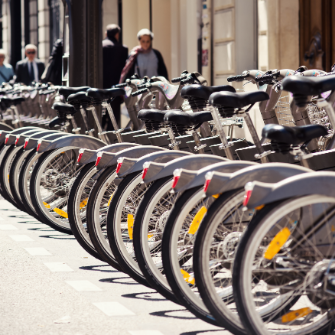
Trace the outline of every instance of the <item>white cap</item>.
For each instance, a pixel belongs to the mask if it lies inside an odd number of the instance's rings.
[[[144,35],[149,35],[151,38],[152,40],[154,37],[154,35],[149,29],[145,28],[143,29],[142,29],[138,32],[137,36],[138,40]]]

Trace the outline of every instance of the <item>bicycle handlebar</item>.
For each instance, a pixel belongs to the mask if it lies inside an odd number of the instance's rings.
[[[256,82],[265,84],[266,83],[270,83],[280,75],[280,71],[278,71],[273,73],[267,74],[263,74],[265,75],[255,78],[255,80]]]
[[[242,75],[231,76],[227,78],[228,83],[229,82],[233,82],[235,81],[239,82],[244,80],[250,75],[248,74],[240,74]]]
[[[141,89],[137,91],[132,93],[132,96],[137,96],[142,94],[148,91],[148,88],[144,88],[142,89]]]
[[[172,78],[171,81],[172,83],[176,83],[180,82],[183,78],[184,77],[175,77],[177,78]]]
[[[121,84],[114,85],[115,88],[123,88],[127,86],[129,84],[125,83],[121,83]]]

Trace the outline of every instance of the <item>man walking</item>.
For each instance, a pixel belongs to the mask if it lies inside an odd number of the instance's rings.
[[[111,24],[106,27],[106,38],[102,41],[103,51],[103,88],[110,88],[114,85],[118,84],[120,79],[121,72],[125,64],[128,57],[128,48],[119,43],[120,35],[121,30],[119,26],[115,24]],[[120,127],[120,105],[122,101],[119,97],[113,101],[111,105],[117,122]],[[107,125],[107,130],[113,129],[110,121],[108,116],[106,114],[103,120],[103,124]]]
[[[25,53],[26,57],[24,60],[17,62],[16,67],[16,82],[20,83],[24,83],[25,85],[29,85],[33,82],[38,82],[41,78],[43,71],[44,73],[45,66],[43,62],[36,58],[37,52],[37,47],[32,44],[28,44],[25,48]]]
[[[5,57],[5,51],[2,49],[0,49],[0,85],[5,82],[7,83],[13,78],[14,74],[12,66],[10,64],[6,64],[4,63]]]

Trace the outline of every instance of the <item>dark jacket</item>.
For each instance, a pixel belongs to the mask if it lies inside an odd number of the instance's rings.
[[[166,78],[168,81],[168,76],[167,69],[164,62],[163,58],[161,54],[158,50],[154,49],[152,49],[158,59],[158,68],[157,70],[158,76],[162,76]],[[135,69],[137,65],[137,58],[133,65],[130,69],[126,77],[126,79],[130,78],[135,73]],[[141,74],[138,75],[141,77]]]
[[[43,74],[42,73],[41,81],[46,83],[49,82],[53,83],[55,85],[62,85],[62,65],[63,47],[63,43],[62,39],[57,39],[54,44],[53,47],[51,54],[49,58],[48,64]]]
[[[23,60],[18,62],[17,61],[15,73],[16,71],[16,83],[25,83],[23,84],[28,85],[31,83],[29,74],[28,63],[27,58]],[[44,63],[40,60],[36,58],[35,57],[35,61],[37,65],[38,71],[38,76],[39,80],[40,80],[45,68],[45,67]]]
[[[102,41],[103,49],[103,88],[109,88],[113,85],[115,85],[119,83],[120,78],[122,70],[125,65],[126,61],[128,57],[128,48],[119,43],[115,40],[113,41],[107,38]]]

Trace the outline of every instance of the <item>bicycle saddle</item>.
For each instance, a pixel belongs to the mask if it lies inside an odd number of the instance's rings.
[[[193,84],[183,87],[181,91],[181,96],[186,99],[193,98],[198,98],[206,100],[208,100],[210,96],[212,93],[225,91],[232,92],[236,92],[235,88],[234,87],[229,85],[215,86],[205,86]]]
[[[214,106],[220,106],[237,108],[241,108],[251,104],[269,99],[268,93],[261,91],[256,91],[254,92],[235,93],[229,92],[221,92],[212,94],[209,99],[209,103]]]
[[[71,115],[75,113],[76,112],[74,106],[64,103],[58,102],[53,104],[52,108],[60,113],[65,114],[71,114]]]
[[[67,99],[69,95],[74,94],[80,92],[84,92],[91,88],[87,86],[82,86],[80,87],[61,87],[59,90],[59,94],[63,96],[66,100]]]
[[[119,88],[101,89],[92,88],[87,91],[87,95],[95,100],[102,101],[108,100],[116,97],[125,95],[125,91],[123,88]]]
[[[164,120],[164,115],[170,111],[166,110],[150,109],[143,109],[139,111],[137,117],[142,120],[147,120],[163,122]]]
[[[186,113],[181,111],[169,111],[165,114],[164,119],[164,121],[169,122],[171,122],[180,125],[193,126],[202,124],[204,122],[212,120],[212,117],[211,112],[206,111],[190,113]]]
[[[282,86],[284,90],[290,92],[294,94],[298,94],[306,96],[311,95],[315,95],[331,90],[335,90],[335,75],[328,75],[330,76],[318,77],[314,77],[294,76],[286,77],[282,82]]]
[[[262,137],[269,139],[274,142],[281,143],[296,145],[307,142],[312,139],[317,137],[324,136],[328,133],[326,128],[320,125],[308,125],[292,127],[275,124],[269,124],[265,125],[262,131]]]
[[[73,105],[80,104],[78,105],[85,104],[89,104],[92,102],[92,98],[87,95],[86,92],[78,92],[80,93],[71,94],[67,99],[68,103],[69,103]]]

